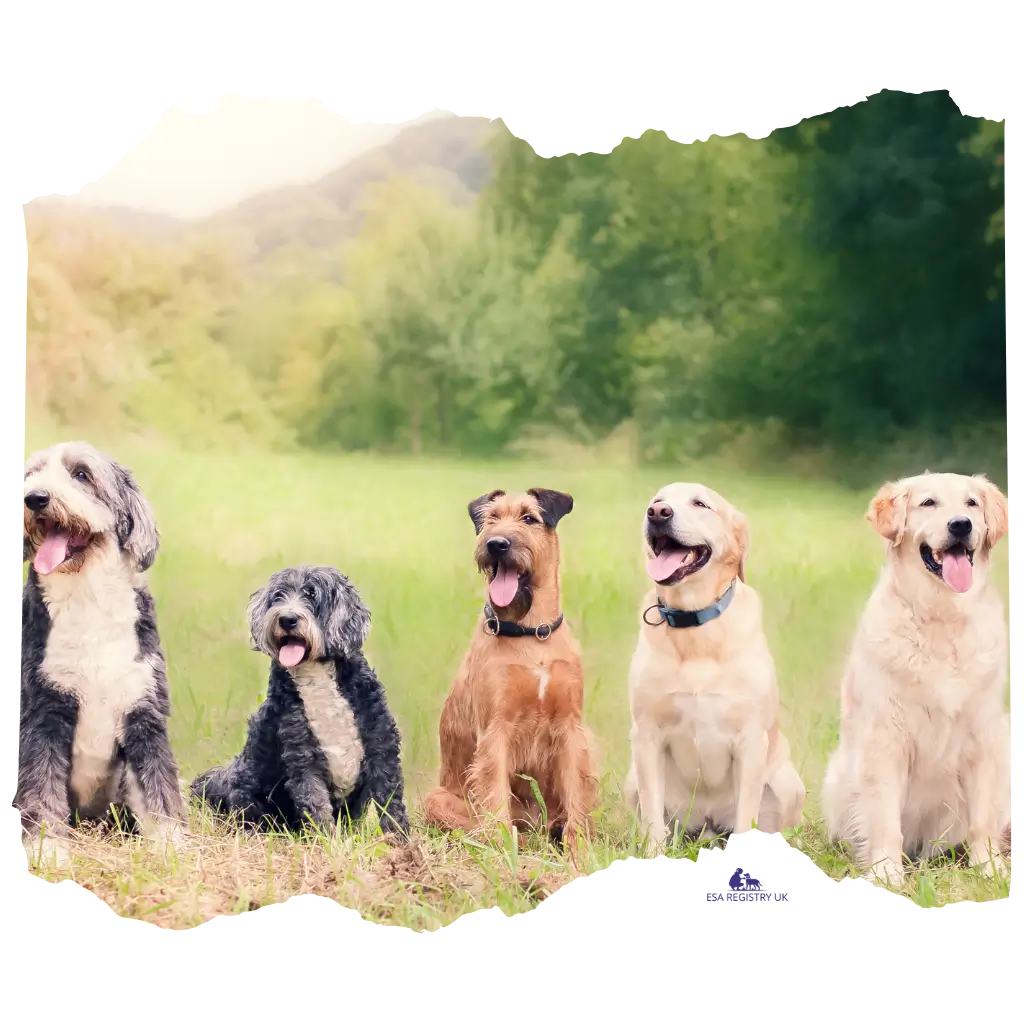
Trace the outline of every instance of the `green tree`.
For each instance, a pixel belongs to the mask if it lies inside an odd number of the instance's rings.
[[[338,431],[349,399],[342,364],[354,337],[367,339],[376,356],[376,431],[384,442],[419,453],[429,448],[475,450],[498,449],[512,439],[525,422],[551,407],[551,337],[574,284],[575,267],[558,246],[534,265],[524,268],[523,242],[514,231],[500,231],[486,209],[452,205],[443,195],[397,177],[371,192],[362,231],[344,255],[345,286],[352,299],[352,316],[336,336],[322,406],[322,433],[345,443]]]
[[[995,287],[1003,254],[988,232],[1002,204],[1002,181],[996,181],[990,157],[968,145],[983,123],[961,115],[946,92],[912,95],[886,91],[865,102],[772,134],[772,145],[798,156],[792,187],[810,197],[809,210],[797,209],[801,222],[785,226],[798,233],[815,269],[813,292],[795,284],[786,297],[789,325],[758,361],[734,361],[733,407],[751,416],[776,415],[795,428],[850,443],[884,439],[899,430],[923,429],[940,436],[972,419],[1005,417],[1005,306]]]

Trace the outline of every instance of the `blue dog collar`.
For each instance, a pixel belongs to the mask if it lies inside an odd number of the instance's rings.
[[[735,578],[724,594],[713,604],[699,610],[685,610],[668,608],[660,603],[649,607],[643,612],[643,621],[649,625],[654,626],[660,625],[663,621],[673,628],[686,628],[699,626],[719,618],[730,605],[734,594],[735,584]],[[648,613],[655,610],[658,612],[659,618],[656,622],[648,619]]]

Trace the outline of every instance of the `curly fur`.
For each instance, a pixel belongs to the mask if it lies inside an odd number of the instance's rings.
[[[373,803],[386,833],[406,834],[409,828],[400,761],[400,736],[380,683],[360,649],[369,631],[370,615],[352,584],[334,568],[304,566],[279,571],[250,599],[249,612],[253,646],[272,658],[267,696],[250,720],[244,749],[228,765],[207,770],[191,783],[192,792],[222,812],[234,812],[250,826],[283,826],[296,830],[309,823],[331,829],[335,821],[355,822]],[[299,642],[308,652],[302,663],[286,669],[279,660],[283,646]]]
[[[122,822],[162,832],[179,820],[182,810],[177,768],[167,736],[170,698],[152,598],[143,575],[157,554],[158,536],[151,509],[126,469],[85,443],[71,442],[35,453],[25,466],[24,558],[39,561],[38,552],[52,531],[72,530],[80,543],[57,565],[45,559],[29,568],[23,595],[21,700],[18,786],[13,804],[20,810],[26,842],[34,842],[43,826],[52,836],[77,819],[106,818],[112,806],[120,808]]]

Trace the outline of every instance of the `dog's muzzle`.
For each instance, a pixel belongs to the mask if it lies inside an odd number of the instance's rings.
[[[32,552],[32,565],[38,575],[46,576],[60,568],[73,571],[81,568],[83,555],[93,535],[87,526],[76,520],[70,520],[60,507],[54,508],[50,493],[41,491],[31,491],[24,498],[26,510],[24,532],[26,557]]]
[[[300,617],[294,614],[284,613],[277,616],[273,631],[274,641],[277,648],[277,659],[284,668],[288,669],[296,667],[310,656],[311,646],[299,630],[300,622]]]
[[[974,549],[967,546],[962,538],[967,538],[973,529],[968,519],[967,533],[961,532],[960,537],[955,534],[951,525],[947,546],[943,549],[934,549],[924,542],[920,546],[920,555],[927,570],[942,581],[956,593],[965,593],[971,588],[973,581]],[[958,530],[963,531],[963,527],[958,525]],[[958,521],[951,519],[951,524]]]
[[[649,522],[646,533],[647,542],[652,554],[646,566],[649,577],[655,582],[667,586],[674,585],[703,568],[710,560],[712,552],[710,546],[703,544],[684,544],[673,536],[671,522]]]

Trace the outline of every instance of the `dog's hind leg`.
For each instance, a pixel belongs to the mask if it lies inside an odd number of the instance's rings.
[[[424,816],[427,823],[447,831],[458,829],[470,830],[473,826],[474,821],[469,809],[467,798],[461,793],[455,793],[439,787],[428,794],[424,802]]]
[[[190,791],[193,796],[206,803],[217,812],[228,812],[233,809],[233,803],[231,799],[234,762],[224,766],[212,767],[199,774],[190,784]]]
[[[439,739],[441,760],[440,771],[440,787],[453,793],[461,791],[467,782],[467,777],[475,754],[476,740],[475,728],[469,714],[468,703],[462,697],[457,683],[455,688],[445,701],[439,724]]]
[[[274,809],[259,790],[256,780],[243,756],[238,756],[226,765],[210,768],[198,775],[190,784],[190,792],[192,796],[203,802],[217,813],[235,815],[239,824],[258,828],[266,818],[274,816]]]
[[[556,739],[557,747],[553,759],[554,777],[558,792],[558,802],[564,810],[564,821],[553,823],[562,825],[562,840],[574,864],[580,838],[589,839],[591,832],[590,814],[597,800],[597,781],[593,771],[591,752],[588,737],[583,727],[577,724],[569,727]]]
[[[978,751],[962,772],[966,809],[966,837],[970,864],[989,876],[997,871],[1006,873],[1007,865],[1003,847],[1010,820],[1010,760],[1008,720],[1004,717],[986,740],[987,749],[983,753]]]
[[[169,744],[165,718],[151,702],[144,701],[131,710],[125,717],[121,742],[126,762],[125,784],[130,809],[137,818],[144,834],[161,844],[179,842],[184,809],[179,784],[178,768]]]
[[[787,760],[778,766],[764,788],[757,819],[757,827],[759,831],[773,833],[784,829],[797,827],[802,819],[803,807],[806,796],[806,788],[792,763]]]
[[[428,794],[423,805],[426,822],[444,830],[471,829],[475,823],[469,804],[466,789],[476,743],[475,727],[471,718],[468,699],[463,696],[462,680],[457,680],[445,701],[439,722],[440,766],[440,785]]]
[[[29,856],[39,856],[40,860],[55,860],[59,866],[68,862],[69,854],[62,840],[68,833],[67,823],[70,812],[68,788],[71,765],[71,750],[77,719],[77,702],[69,695],[39,686],[27,703],[23,692],[22,700],[29,705],[23,709],[20,736],[18,784],[14,803],[21,815],[24,845]]]

